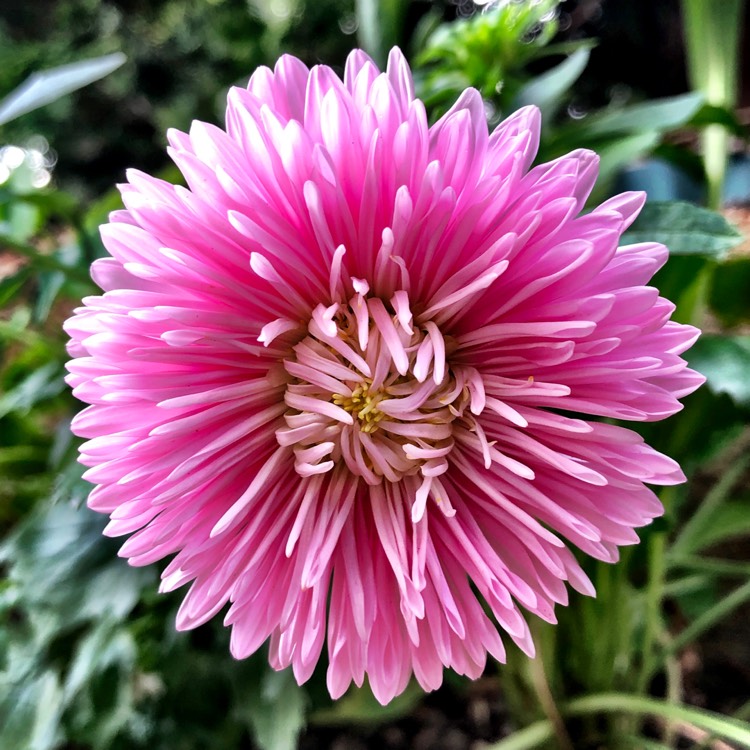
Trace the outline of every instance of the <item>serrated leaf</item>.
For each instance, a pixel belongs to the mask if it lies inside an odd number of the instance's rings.
[[[694,254],[722,258],[731,248],[742,242],[742,235],[720,214],[687,202],[669,202],[647,202],[635,223],[623,236],[622,243],[657,242],[665,244],[672,254]]]
[[[90,84],[106,76],[124,64],[126,57],[121,52],[65,65],[45,71],[33,74],[20,86],[0,102],[0,126],[20,116],[54,101],[65,95]]]
[[[543,122],[554,116],[562,105],[562,98],[580,76],[588,63],[590,56],[590,50],[586,48],[579,48],[564,61],[550,70],[536,77],[519,91],[512,105],[512,110],[528,105],[536,105],[541,110]]]
[[[703,335],[685,356],[691,367],[706,376],[708,387],[716,394],[727,394],[738,404],[750,408],[750,336]]]

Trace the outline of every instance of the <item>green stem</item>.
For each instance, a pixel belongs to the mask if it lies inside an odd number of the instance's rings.
[[[750,748],[750,727],[747,723],[702,709],[673,704],[659,699],[622,693],[602,693],[575,699],[562,708],[562,716],[583,716],[601,714],[620,714],[649,715],[665,720],[676,722],[683,726],[697,729],[736,743],[745,748]],[[554,736],[554,729],[550,720],[542,720],[533,724],[490,746],[486,750],[531,750],[540,746]]]
[[[692,576],[683,577],[673,581],[668,582],[665,586],[665,596],[672,599],[704,590],[708,583],[710,583],[710,577],[706,575],[690,575]]]
[[[541,638],[535,638],[539,644],[539,651],[534,659],[529,660],[529,668],[531,681],[539,703],[545,715],[553,727],[559,750],[574,750],[574,747],[556,703],[547,676],[543,655],[544,651],[542,647]]]
[[[732,714],[735,719],[746,720],[750,717],[750,701],[748,701]],[[707,737],[694,750],[710,750],[713,742],[716,738],[715,733],[709,733]]]
[[[669,703],[677,705],[682,701],[682,673],[679,661],[675,657],[671,657],[665,660],[665,667],[667,686],[667,694],[666,698]],[[663,737],[665,745],[670,748],[673,748],[676,742],[677,728],[673,722],[665,720],[663,732]]]
[[[531,750],[540,746],[552,738],[554,731],[552,723],[547,719],[533,723],[521,730],[515,732],[504,739],[488,747],[487,750]]]
[[[649,683],[656,670],[655,661],[656,645],[662,625],[662,603],[664,596],[666,569],[665,556],[666,538],[664,533],[657,533],[650,536],[648,549],[649,561],[649,578],[646,592],[645,621],[642,654],[643,661],[637,684],[637,692],[642,693],[647,691]]]
[[[702,730],[715,733],[719,736],[739,743],[750,748],[750,728],[746,723],[701,709],[676,705],[654,698],[615,693],[609,693],[583,697],[570,702],[564,713],[572,716],[599,713],[626,712],[644,715],[653,715],[663,719],[682,722],[687,725],[697,727]]]

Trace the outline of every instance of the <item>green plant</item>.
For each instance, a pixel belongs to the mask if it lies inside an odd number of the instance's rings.
[[[54,186],[34,187],[23,161],[0,187],[0,567],[0,746],[21,750],[57,750],[61,748],[187,750],[204,747],[231,748],[255,743],[264,750],[291,750],[308,719],[316,726],[375,726],[410,714],[423,698],[414,685],[384,710],[364,686],[333,705],[324,695],[322,672],[302,691],[288,674],[270,672],[263,654],[241,663],[228,657],[226,631],[211,625],[189,635],[173,632],[175,598],[154,596],[156,570],[134,570],[116,558],[115,545],[101,536],[103,523],[84,507],[89,486],[83,481],[68,423],[77,406],[63,384],[66,338],[59,325],[76,299],[94,290],[87,268],[103,251],[96,227],[121,203],[114,192],[89,205]],[[665,518],[644,531],[642,545],[627,551],[618,567],[593,563],[588,570],[599,591],[597,600],[578,598],[559,614],[559,625],[534,624],[540,658],[534,662],[514,652],[499,679],[516,723],[515,731],[495,745],[496,750],[535,748],[674,748],[687,738],[707,745],[715,735],[739,747],[750,747],[750,727],[746,709],[731,717],[689,706],[683,699],[684,667],[679,656],[750,599],[750,563],[723,555],[726,542],[750,537],[747,444],[750,415],[750,342],[742,330],[750,321],[750,304],[742,281],[750,278],[749,259],[727,255],[742,238],[721,216],[690,204],[648,204],[626,238],[628,242],[662,241],[672,254],[655,283],[676,303],[679,321],[700,323],[710,315],[715,329],[691,350],[690,363],[707,376],[707,384],[666,427],[644,426],[648,441],[679,459],[690,476],[704,481],[664,491]],[[603,153],[604,192],[617,168],[660,143],[663,134],[692,120],[719,121],[726,113],[701,107],[703,97],[694,94],[593,113],[580,121],[565,121],[565,98],[588,60],[588,43],[564,47],[552,45],[554,2],[505,4],[502,15],[484,14],[428,34],[419,85],[437,117],[460,88],[475,84],[499,112],[530,102],[543,107],[548,124],[542,140],[544,159],[586,144]],[[361,3],[362,37],[379,57],[403,33],[400,7]],[[559,52],[571,55],[542,75],[531,75],[528,63]],[[213,51],[247,43],[223,28],[209,33]],[[278,44],[280,31],[265,44]],[[255,45],[241,53],[253,58]],[[216,83],[202,81],[212,93]]]
[[[739,61],[739,43],[746,0],[728,0],[718,3],[707,0],[683,0],[682,5],[689,76],[694,89],[703,93],[708,104],[715,107],[731,111],[736,104]],[[708,205],[714,209],[720,209],[729,141],[729,131],[724,123],[708,124],[702,135],[703,155],[708,186]]]

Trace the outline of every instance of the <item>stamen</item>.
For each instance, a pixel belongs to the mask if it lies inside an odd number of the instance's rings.
[[[361,422],[360,428],[363,432],[372,433],[377,429],[377,424],[383,419],[384,415],[376,406],[383,399],[384,395],[381,391],[370,392],[371,381],[366,381],[354,389],[351,396],[335,393],[331,396],[333,403],[351,414]]]
[[[446,514],[453,513],[446,491],[436,478],[448,469],[448,457],[454,445],[454,422],[465,436],[474,426],[473,414],[481,413],[487,400],[479,373],[464,365],[451,369],[442,332],[432,320],[417,324],[412,317],[408,293],[404,290],[395,291],[388,302],[370,295],[368,286],[352,277],[353,293],[348,304],[334,302],[329,306],[318,305],[308,325],[308,336],[297,344],[284,364],[288,379],[285,401],[289,410],[284,417],[287,425],[276,432],[279,445],[294,449],[298,474],[309,477],[331,471],[340,464],[369,485],[398,482],[405,476],[422,475],[418,497],[413,498],[413,519],[421,519],[428,497],[439,503]],[[490,446],[483,434],[471,446],[483,454],[486,463]],[[333,276],[344,280],[338,267]]]

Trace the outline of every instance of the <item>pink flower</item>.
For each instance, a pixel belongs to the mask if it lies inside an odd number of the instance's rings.
[[[178,613],[177,628],[194,628],[227,605],[233,655],[245,658],[270,638],[270,662],[277,670],[291,665],[299,683],[309,679],[327,640],[329,690],[335,698],[366,676],[383,704],[402,691],[413,673],[426,691],[440,686],[444,666],[474,678],[481,674],[488,652],[502,662],[505,653],[497,625],[530,656],[534,649],[521,608],[553,623],[555,603],[567,604],[566,582],[590,596],[595,592],[562,538],[599,560],[616,561],[619,546],[638,542],[635,530],[663,512],[649,485],[683,482],[679,467],[625,428],[575,415],[655,421],[679,411],[678,399],[703,382],[679,356],[697,338],[697,330],[668,321],[674,306],[645,284],[668,255],[663,245],[617,245],[644,202],[643,194],[624,194],[579,217],[597,175],[597,156],[582,150],[531,169],[539,134],[539,111],[523,108],[488,135],[482,99],[471,89],[431,128],[401,52],[393,50],[384,74],[359,50],[349,56],[343,82],[325,65],[309,70],[292,56],[254,72],[247,89],[230,90],[226,130],[195,121],[189,133],[169,132],[170,153],[189,183],[186,190],[133,170],[121,190],[126,210],[115,212],[101,234],[112,257],[95,262],[91,273],[105,294],[86,299],[65,327],[72,338],[69,380],[77,397],[90,404],[74,421],[92,490],[89,507],[111,515],[107,535],[132,534],[120,552],[137,566],[175,555],[163,572],[163,592],[192,583]]]

